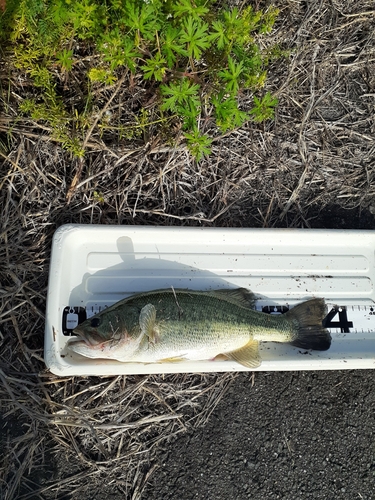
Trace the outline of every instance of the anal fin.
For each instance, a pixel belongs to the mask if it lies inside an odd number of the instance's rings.
[[[173,356],[175,357],[164,358],[159,360],[158,362],[161,363],[176,363],[187,360],[185,358],[178,356]]]
[[[244,366],[250,368],[257,368],[261,363],[261,359],[259,353],[259,341],[255,340],[250,340],[246,345],[240,348],[233,351],[224,353],[216,357],[215,359],[222,359],[222,356],[235,361]]]

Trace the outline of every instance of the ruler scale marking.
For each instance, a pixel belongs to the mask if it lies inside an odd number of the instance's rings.
[[[356,334],[375,333],[375,307],[373,304],[359,305],[351,305],[339,306],[327,303],[328,313],[326,317],[323,321],[323,325],[333,333],[341,336],[347,334]],[[113,304],[104,305],[96,305],[88,307],[76,306],[68,306],[63,309],[62,320],[62,331],[64,336],[70,336],[76,326],[91,317]],[[285,304],[281,305],[268,305],[258,304],[255,309],[258,311],[270,314],[283,314],[289,310],[289,306]]]

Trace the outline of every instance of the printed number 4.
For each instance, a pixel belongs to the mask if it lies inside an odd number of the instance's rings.
[[[337,306],[332,308],[323,321],[323,327],[328,328],[340,328],[342,333],[349,333],[351,328],[353,327],[353,322],[348,321],[347,315],[347,311],[345,307],[339,307]],[[331,321],[338,313],[338,321]]]

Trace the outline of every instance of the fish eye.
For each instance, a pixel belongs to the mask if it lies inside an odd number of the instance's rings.
[[[100,319],[98,318],[93,318],[91,321],[91,326],[94,327],[98,327],[100,324]]]

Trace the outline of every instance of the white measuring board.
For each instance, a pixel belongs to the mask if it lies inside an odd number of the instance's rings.
[[[256,308],[261,311],[275,313],[312,297],[322,297],[326,299],[330,316],[328,324],[332,337],[332,344],[328,352],[307,351],[284,344],[267,342],[261,343],[260,354],[263,362],[256,371],[315,370],[375,368],[375,231],[287,229],[247,229],[126,226],[66,225],[59,228],[54,235],[48,290],[45,337],[45,361],[48,368],[57,375],[90,375],[241,371],[249,370],[233,361],[201,361],[157,364],[123,363],[111,360],[89,359],[67,351],[66,344],[69,338],[63,331],[76,325],[79,311],[87,317],[134,293],[169,287],[203,290],[244,287],[253,291],[257,298]]]

